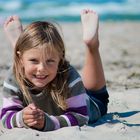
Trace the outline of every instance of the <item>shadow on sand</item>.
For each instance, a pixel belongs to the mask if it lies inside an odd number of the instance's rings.
[[[121,123],[127,125],[128,127],[139,126],[140,126],[140,124],[135,124],[129,123],[125,120],[124,119],[124,118],[133,116],[134,115],[138,113],[140,113],[140,111],[128,111],[130,112],[125,112],[119,113],[117,112],[109,113],[104,116],[96,122],[93,124],[88,125],[94,127],[95,127],[99,125],[101,125],[105,123],[113,124],[117,123]]]

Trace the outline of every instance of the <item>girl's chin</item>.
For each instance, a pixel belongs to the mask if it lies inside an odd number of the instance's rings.
[[[37,88],[44,88],[46,86],[44,85],[36,85]]]
[[[34,84],[37,89],[42,89],[47,85],[42,84]]]

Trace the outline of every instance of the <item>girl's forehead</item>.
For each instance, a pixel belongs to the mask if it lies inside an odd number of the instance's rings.
[[[53,48],[53,49],[49,47],[41,47],[37,46],[39,47],[32,48],[24,52],[27,54],[39,56],[43,57],[41,56],[46,57],[58,57],[59,55],[57,50]]]

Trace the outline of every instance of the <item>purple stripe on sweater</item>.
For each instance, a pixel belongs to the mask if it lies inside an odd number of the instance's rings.
[[[14,110],[12,111],[20,111],[22,108],[15,106],[9,106],[11,107],[3,108],[1,112],[0,119],[2,119],[2,118],[6,113],[6,112],[10,110],[10,111]]]
[[[68,113],[64,115],[67,116],[71,124],[71,126],[73,126],[78,125],[78,121],[77,120],[72,114]]]
[[[7,105],[5,106],[7,107],[12,105],[13,106],[22,106],[22,101],[18,99],[20,98],[16,97],[12,97],[12,99],[10,99],[10,102],[8,98],[3,97],[3,106]]]
[[[15,113],[16,112],[12,112],[10,113],[9,113],[8,117],[7,115],[6,124],[8,129],[11,129],[12,127],[10,123],[11,119],[11,118]]]
[[[69,98],[66,100],[68,107],[79,107],[84,106],[88,103],[86,103],[87,94],[84,94],[83,92],[83,94],[71,97],[72,98]]]
[[[87,106],[81,106],[83,107],[73,108],[69,108],[65,111],[68,112],[73,112],[81,114],[87,116],[88,114],[87,110]]]
[[[17,104],[20,104],[21,106],[22,102],[17,98],[13,98],[13,102]]]

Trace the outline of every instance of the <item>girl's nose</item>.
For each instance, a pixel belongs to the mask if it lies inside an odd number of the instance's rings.
[[[42,71],[46,70],[46,64],[44,63],[40,63],[38,67],[39,72],[40,71]]]

